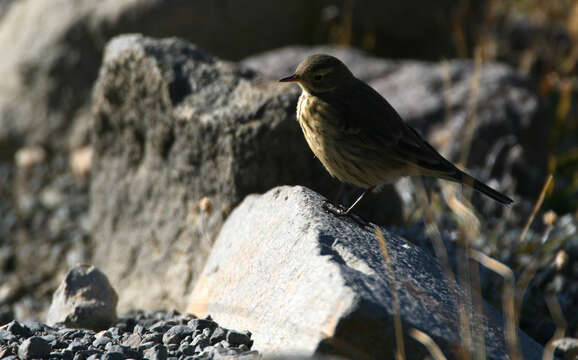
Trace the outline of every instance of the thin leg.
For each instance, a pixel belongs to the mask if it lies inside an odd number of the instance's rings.
[[[339,205],[332,208],[324,204],[324,208],[328,211],[337,216],[345,216],[350,215],[350,214],[354,208],[358,205],[365,196],[366,194],[370,192],[373,188],[369,188],[369,189],[364,190],[362,194],[355,200],[353,204],[346,209]]]
[[[340,217],[345,216],[349,216],[353,220],[360,226],[367,226],[370,224],[361,218],[352,213],[352,211],[361,201],[366,195],[368,193],[373,189],[371,188],[364,190],[362,194],[355,200],[353,204],[346,209],[339,205],[338,206],[332,205],[328,200],[323,204],[323,208],[330,213],[336,216]],[[332,245],[333,247],[337,242],[337,240],[336,239]]]
[[[364,190],[364,191],[354,202],[342,215],[348,215],[354,208],[357,204],[361,202],[361,201],[365,196],[366,194],[372,190],[372,188],[371,188]]]

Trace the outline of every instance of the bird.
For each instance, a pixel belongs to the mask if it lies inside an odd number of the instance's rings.
[[[407,176],[427,176],[464,184],[504,205],[508,206],[514,202],[511,198],[491,188],[458,168],[439,153],[412,127],[406,123],[388,101],[369,85],[355,76],[342,61],[335,57],[325,54],[314,54],[301,61],[292,75],[282,78],[278,82],[296,82],[302,91],[297,104],[297,118],[307,143],[314,154],[321,162],[329,174],[343,183],[348,183],[363,189],[362,193],[347,209],[343,207],[338,210],[338,215],[348,215],[355,208],[368,192]]]

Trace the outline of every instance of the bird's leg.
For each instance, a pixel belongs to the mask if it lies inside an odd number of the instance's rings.
[[[346,211],[341,214],[342,215],[344,216],[349,214],[354,208],[357,204],[361,202],[361,201],[365,196],[366,194],[372,190],[372,188],[367,188],[369,189],[365,189],[363,192],[354,202]]]
[[[349,208],[345,209],[341,205],[335,206],[329,206],[331,202],[325,201],[323,208],[327,211],[334,215],[339,217],[344,216],[349,216],[361,226],[367,226],[369,223],[366,221],[351,213],[354,208],[358,205],[368,192],[369,192],[373,189],[371,188],[365,190],[354,202]]]

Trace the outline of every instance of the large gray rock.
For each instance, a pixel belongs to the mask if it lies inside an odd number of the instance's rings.
[[[116,38],[109,44],[94,95],[94,137],[95,157],[92,174],[90,219],[94,246],[94,263],[106,272],[115,286],[122,291],[120,308],[184,307],[186,299],[207,257],[214,238],[231,209],[249,193],[262,192],[276,185],[286,183],[305,183],[317,188],[336,188],[307,147],[294,118],[297,91],[260,77],[247,68],[211,57],[196,47],[177,39],[155,40],[134,35]],[[147,290],[147,296],[141,296],[143,289]]]
[[[350,218],[338,218],[324,210],[325,199],[310,190],[297,186],[275,188],[260,196],[250,195],[235,209],[221,230],[202,274],[190,298],[188,310],[199,315],[209,314],[224,326],[251,329],[255,348],[266,355],[289,355],[337,354],[352,358],[366,358],[375,359],[392,358],[395,341],[393,318],[393,280],[397,284],[400,304],[400,315],[405,333],[414,328],[427,333],[450,359],[461,358],[457,303],[469,314],[474,334],[485,333],[485,353],[488,359],[508,358],[501,318],[493,308],[486,306],[483,314],[466,300],[465,290],[446,278],[439,263],[420,248],[382,229],[391,261],[392,274],[388,269],[372,226],[361,226]],[[525,359],[541,359],[542,348],[523,333],[519,332],[521,347]],[[424,347],[405,335],[407,359],[422,359],[427,353]]]
[[[109,328],[116,320],[116,307],[118,300],[118,295],[107,279],[106,275],[92,265],[82,264],[74,267],[68,272],[59,287],[55,292],[48,313],[46,323],[50,325],[62,325],[69,327],[91,329],[97,331]]]

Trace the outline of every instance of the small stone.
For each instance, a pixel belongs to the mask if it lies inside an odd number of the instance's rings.
[[[33,334],[34,335],[38,335],[50,333],[55,333],[56,329],[47,325],[46,324],[34,321],[26,321],[22,324],[28,328]]]
[[[47,324],[52,325],[61,323],[69,326],[97,330],[105,329],[116,321],[116,307],[118,296],[103,273],[95,267],[87,264],[76,266],[69,271],[55,293],[47,315]]]
[[[50,343],[53,348],[54,348],[54,343],[55,345],[57,341],[57,337],[54,335],[42,335],[44,336],[39,336],[43,339],[49,343]]]
[[[123,360],[125,359],[125,355],[122,352],[108,351],[102,355],[101,360]]]
[[[144,358],[146,358],[150,360],[166,360],[168,356],[168,353],[166,347],[162,345],[158,344],[153,347],[145,351],[144,356]]]
[[[19,358],[26,360],[26,359],[47,358],[51,351],[51,347],[49,343],[45,340],[39,337],[34,336],[29,338],[22,342],[18,349],[18,354]]]
[[[150,342],[143,342],[138,346],[138,350],[142,352],[147,350],[157,345],[157,343],[148,341]]]
[[[221,341],[226,339],[227,331],[227,330],[221,327],[217,327],[214,331],[210,338],[210,344],[213,345]]]
[[[73,359],[75,355],[72,351],[68,350],[64,350],[61,352],[62,358],[64,360],[71,360]]]
[[[112,341],[111,338],[103,336],[102,337],[98,337],[92,342],[92,346],[96,348],[103,349],[104,349],[106,345]]]
[[[76,353],[75,357],[76,359],[76,355],[80,355],[85,359],[89,358],[91,356],[96,354],[97,355],[100,357],[103,352],[99,350],[93,349],[89,349],[85,350],[82,350]]]
[[[146,330],[144,326],[140,324],[136,324],[133,330],[133,333],[137,334],[142,337],[145,333]]]
[[[205,335],[208,338],[210,338],[212,334],[213,330],[214,329],[208,328],[204,328],[202,332],[204,336]]]
[[[97,339],[103,337],[112,338],[112,334],[107,330],[103,330],[95,334],[95,336]]]
[[[107,330],[110,332],[112,338],[117,338],[122,335],[122,333],[121,329],[114,327],[112,327]]]
[[[210,341],[208,337],[207,338],[204,334],[200,334],[194,338],[191,344],[192,346],[196,346],[196,351],[201,351],[206,347],[210,345]]]
[[[142,340],[143,342],[147,342],[151,341],[158,344],[162,343],[163,337],[164,336],[160,333],[149,333],[144,335]]]
[[[183,325],[176,325],[167,330],[162,339],[163,343],[168,344],[176,344],[180,343],[183,338],[193,333],[193,329],[187,326]]]
[[[160,321],[156,323],[149,328],[149,331],[159,333],[164,333],[169,330],[172,326],[167,324],[165,321]]]
[[[67,349],[73,352],[77,352],[88,349],[88,344],[83,341],[79,340],[74,340],[68,345]]]
[[[248,345],[250,341],[250,337],[245,333],[237,332],[239,331],[230,330],[227,334],[226,340],[232,345],[234,346],[238,346],[242,344],[244,344]]]
[[[17,340],[16,336],[4,329],[0,329],[0,340],[1,340],[7,343],[11,343]]]
[[[180,346],[179,349],[183,355],[194,355],[195,353],[195,346],[189,345],[191,344],[184,344]]]
[[[208,328],[212,329],[213,330],[218,326],[216,322],[212,321],[208,315],[208,319],[194,319],[190,321],[189,321],[187,325],[193,329],[193,331],[198,330],[202,331],[203,329]]]
[[[78,335],[79,330],[77,329],[64,328],[59,330],[58,329],[57,333],[62,339],[67,340],[71,340],[79,336]]]
[[[134,348],[138,347],[141,343],[141,336],[135,333],[132,333],[124,340],[122,344],[129,347]]]
[[[33,335],[29,328],[17,321],[13,320],[8,324],[7,329],[10,333],[18,337],[23,338],[27,338]]]
[[[105,346],[105,351],[110,352],[122,352],[123,350],[123,348],[119,345],[112,342]]]

